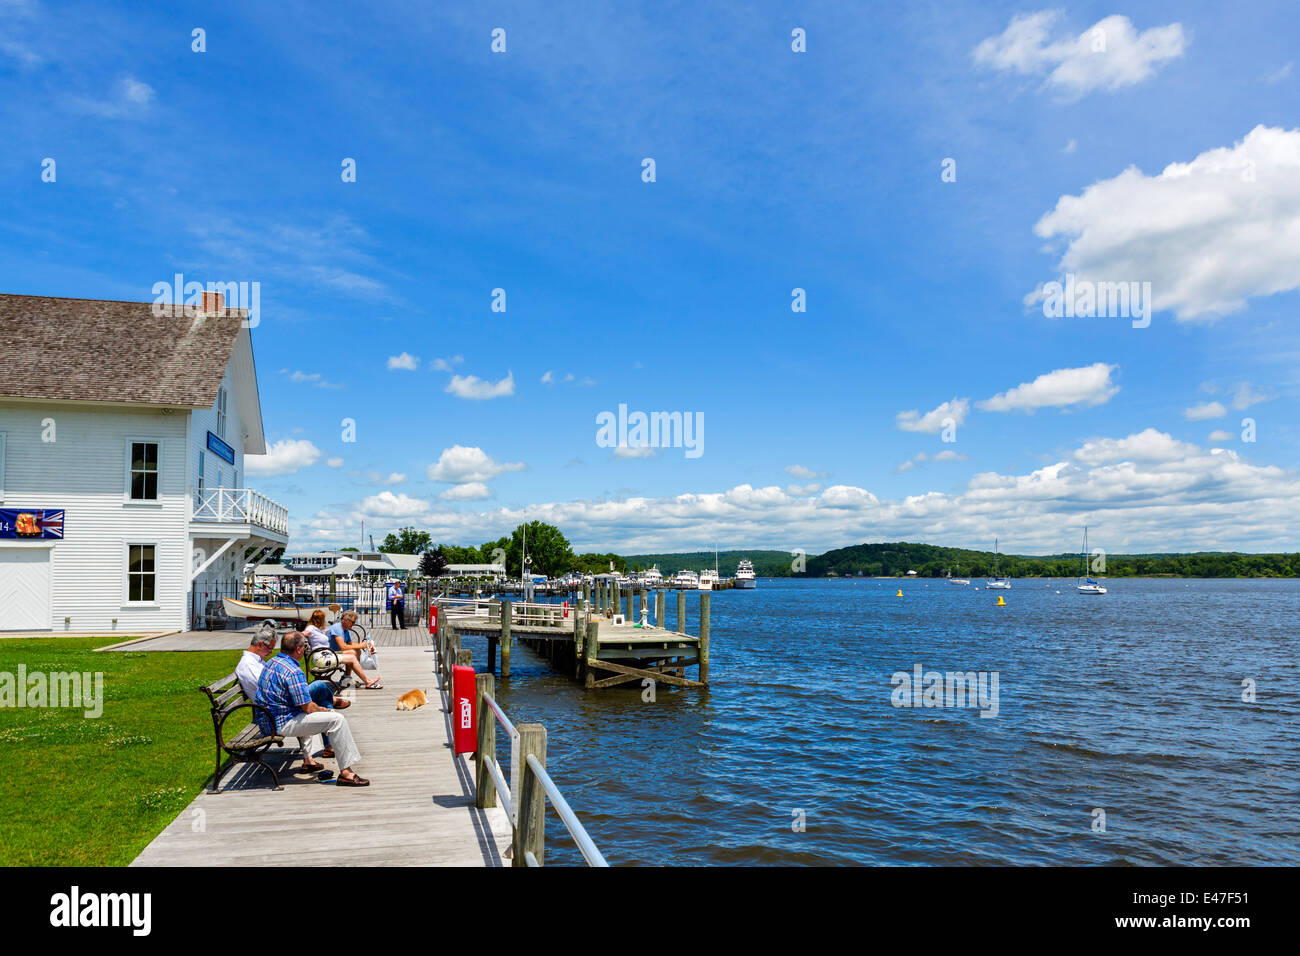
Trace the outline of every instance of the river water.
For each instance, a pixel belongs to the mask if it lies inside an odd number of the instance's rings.
[[[548,769],[612,864],[741,865],[1300,864],[1297,636],[1300,580],[1118,579],[1105,597],[1079,595],[1073,581],[1021,579],[1007,593],[932,581],[897,580],[764,580],[753,590],[712,594],[711,690],[657,688],[652,702],[639,685],[589,692],[520,646],[498,697],[514,721],[541,721],[548,729]],[[924,672],[985,672],[986,706],[897,706],[896,673],[912,675],[918,664]],[[548,811],[548,863],[582,862],[559,820]],[[688,632],[697,633],[698,593],[687,594]],[[675,622],[675,592],[668,592],[668,622]]]

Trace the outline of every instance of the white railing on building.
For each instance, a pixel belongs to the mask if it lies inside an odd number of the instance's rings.
[[[192,511],[191,520],[230,523],[249,524],[288,535],[288,514],[285,506],[251,489],[216,488],[202,490],[192,489]]]

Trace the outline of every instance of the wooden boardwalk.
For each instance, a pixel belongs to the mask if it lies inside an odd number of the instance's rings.
[[[379,691],[347,690],[354,703],[345,713],[363,756],[357,770],[373,782],[368,788],[344,788],[309,777],[281,773],[282,792],[271,791],[269,773],[242,763],[228,771],[222,785],[233,789],[217,795],[201,794],[133,861],[135,866],[198,865],[235,866],[283,865],[502,866],[511,840],[510,822],[502,808],[475,809],[472,759],[452,756],[447,711],[434,674],[435,656],[426,630],[408,628],[394,634],[378,628],[370,633],[379,648],[379,672],[386,686]],[[426,690],[431,702],[413,713],[395,711],[396,697],[414,688]],[[297,766],[297,754],[285,751],[282,766]],[[192,650],[207,632],[189,635]],[[231,632],[212,632],[211,637],[227,642]],[[195,743],[210,752],[211,736]],[[134,645],[129,650],[149,650],[145,645]],[[322,761],[337,772],[334,760]]]

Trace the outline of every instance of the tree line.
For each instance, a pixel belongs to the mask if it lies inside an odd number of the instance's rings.
[[[621,556],[611,553],[575,553],[568,540],[558,527],[541,521],[533,521],[518,526],[508,535],[473,546],[444,543],[435,544],[428,532],[406,526],[387,535],[378,548],[384,553],[422,554],[421,573],[431,577],[440,576],[449,565],[472,564],[503,564],[511,577],[521,574],[526,529],[528,571],[554,578],[573,571],[584,573],[606,573],[612,570],[625,574],[629,568]]]
[[[739,559],[751,560],[759,577],[810,577],[841,576],[902,577],[915,570],[920,577],[942,577],[951,572],[954,576],[989,577],[996,573],[1013,577],[1076,577],[1080,571],[1079,554],[1027,556],[905,542],[857,544],[815,555],[776,550],[733,550],[717,553],[716,560],[724,576],[733,575]],[[434,578],[452,564],[504,564],[512,578],[520,574],[526,526],[529,571],[555,578],[569,572],[592,574],[614,572],[624,574],[657,566],[666,577],[682,569],[698,570],[714,566],[715,552],[658,553],[624,556],[613,553],[576,553],[559,527],[539,521],[517,526],[509,535],[474,546],[434,542],[429,533],[408,526],[386,535],[379,549],[385,552],[423,555],[421,572]],[[1110,577],[1151,576],[1200,577],[1300,577],[1300,553],[1249,554],[1236,552],[1200,552],[1175,554],[1106,554],[1102,565],[1091,556],[1092,574]]]

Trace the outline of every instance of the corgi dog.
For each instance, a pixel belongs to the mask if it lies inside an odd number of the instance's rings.
[[[398,698],[396,708],[399,711],[403,711],[414,710],[428,703],[425,691],[416,689],[403,694]]]

